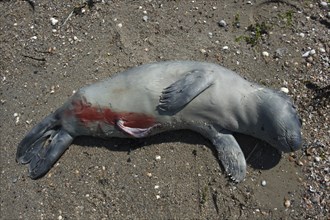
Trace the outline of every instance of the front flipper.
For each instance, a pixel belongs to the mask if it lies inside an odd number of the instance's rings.
[[[216,129],[210,125],[200,127],[193,129],[209,139],[215,147],[218,153],[218,157],[222,164],[226,172],[231,178],[234,182],[239,182],[243,181],[246,175],[246,161],[243,153],[239,145],[233,135],[229,131],[222,129]]]
[[[157,108],[160,113],[165,113],[174,114],[179,111],[187,104],[197,96],[205,90],[211,86],[214,80],[214,74],[211,72],[207,72],[204,70],[194,70],[189,72],[182,78],[172,84],[163,90],[160,98],[159,103]]]
[[[246,161],[243,153],[240,147],[232,134],[223,134],[219,133],[211,140],[217,150],[219,159],[224,167],[224,168],[227,173],[235,182],[239,182],[243,181],[246,175]]]

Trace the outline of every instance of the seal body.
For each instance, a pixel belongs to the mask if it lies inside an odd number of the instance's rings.
[[[279,150],[287,152],[299,149],[301,145],[301,124],[295,109],[290,99],[283,93],[263,87],[245,80],[234,72],[215,64],[189,61],[169,61],[144,65],[130,69],[115,76],[83,88],[74,95],[60,108],[37,125],[20,143],[17,152],[17,160],[21,163],[29,163],[31,178],[37,178],[45,174],[68,147],[75,137],[83,135],[106,138],[117,137],[132,137],[139,138],[170,130],[190,129],[200,133],[212,142],[218,152],[219,158],[228,174],[236,181],[243,181],[246,171],[246,164],[243,153],[232,134],[236,132],[250,135],[263,140]]]

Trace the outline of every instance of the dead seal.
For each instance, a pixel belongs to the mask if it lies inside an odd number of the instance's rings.
[[[242,150],[232,134],[236,132],[252,136],[265,141],[280,151],[286,152],[295,151],[301,147],[301,123],[291,99],[281,92],[266,88],[245,80],[234,72],[215,64],[189,61],[169,61],[143,65],[130,69],[105,80],[83,88],[73,95],[64,105],[48,116],[31,130],[18,145],[16,158],[20,164],[29,164],[29,176],[33,179],[39,178],[49,171],[54,164],[69,146],[75,137],[84,135],[105,138],[120,137],[124,138],[131,137],[140,138],[169,130],[188,129],[198,132],[211,141],[218,153],[219,158],[226,171],[234,181],[241,182],[246,176],[246,163]]]

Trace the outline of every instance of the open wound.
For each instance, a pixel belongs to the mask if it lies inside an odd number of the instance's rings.
[[[153,116],[142,113],[128,112],[117,112],[107,107],[106,108],[98,106],[93,106],[86,102],[83,96],[82,100],[73,102],[74,107],[73,111],[76,117],[88,127],[90,123],[101,122],[109,124],[116,126],[126,133],[133,136],[133,137],[140,138],[147,136],[150,133],[151,129],[159,125],[155,120]]]
[[[122,130],[128,134],[136,138],[141,138],[146,136],[150,133],[151,129],[159,125],[160,124],[157,124],[147,128],[136,128],[125,126],[125,122],[121,119],[119,119],[116,123],[117,126]]]

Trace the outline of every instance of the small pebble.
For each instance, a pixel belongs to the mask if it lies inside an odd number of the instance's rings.
[[[266,186],[266,184],[267,184],[265,180],[262,180],[261,184],[262,186]]]
[[[218,22],[219,26],[222,27],[226,27],[227,25],[227,23],[223,20],[222,20]]]
[[[53,17],[51,18],[50,19],[51,23],[54,27],[58,22],[58,19],[57,19]]]
[[[154,188],[155,189],[159,189],[159,185],[155,185]]]
[[[121,28],[123,26],[122,23],[117,24],[118,27]]]
[[[15,124],[17,125],[19,123],[20,119],[19,115],[18,117],[15,118]]]
[[[314,49],[310,50],[309,56],[310,55],[314,55],[316,53],[315,49]]]
[[[225,46],[221,49],[225,50],[229,50],[229,47],[227,46]]]
[[[317,156],[314,158],[316,162],[320,162],[321,158]]]
[[[13,183],[16,183],[18,181],[18,177],[14,177],[12,180]]]
[[[158,155],[154,158],[157,160],[161,160],[161,156]]]
[[[143,16],[143,21],[146,22],[148,21],[148,16],[144,15],[146,16]]]
[[[324,1],[321,1],[320,4],[323,8],[328,8],[328,3]]]
[[[319,48],[319,50],[321,53],[325,53],[326,52],[324,48]]]
[[[295,158],[291,156],[288,157],[288,158],[290,162],[294,162],[295,160]]]
[[[264,57],[269,57],[269,53],[267,51],[263,51],[262,54]]]
[[[309,56],[310,55],[310,51],[305,52],[302,56],[303,57],[305,58]]]
[[[284,205],[287,209],[288,208],[291,206],[291,201],[289,200],[285,200]]]
[[[161,197],[158,195],[156,195],[156,199],[160,199]]]
[[[51,89],[50,94],[53,94],[55,91],[55,86],[51,86]]]
[[[288,88],[284,87],[283,87],[279,89],[281,90],[280,91],[284,92],[284,93],[288,94],[289,92]]]
[[[204,54],[206,53],[206,50],[204,49],[200,49],[200,52]]]
[[[297,163],[296,161],[297,165],[302,166],[305,164],[301,161],[297,161]]]

